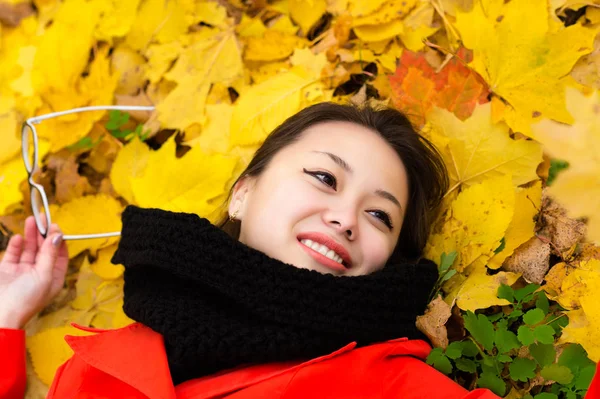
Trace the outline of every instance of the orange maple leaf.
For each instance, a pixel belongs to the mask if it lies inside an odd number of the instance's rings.
[[[434,106],[446,109],[456,115],[459,119],[464,120],[471,116],[476,104],[488,102],[489,88],[480,76],[458,59],[453,58],[437,73],[426,60],[423,53],[416,53],[406,50],[402,54],[396,72],[388,77],[392,90],[392,101],[395,107],[404,112],[417,127],[423,126],[427,112]],[[458,56],[464,60],[467,56],[465,49],[461,49]]]

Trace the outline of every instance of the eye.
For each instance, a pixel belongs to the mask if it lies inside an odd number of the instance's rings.
[[[368,212],[378,213],[383,216],[382,217],[377,217],[382,220],[390,230],[393,229],[393,225],[391,221],[391,218],[387,212],[379,210],[373,210],[375,211],[370,211]]]
[[[334,176],[326,172],[311,172],[303,169],[304,172],[316,178],[328,186],[332,187],[335,191],[336,187],[336,180]],[[384,222],[384,223],[390,230],[393,229],[393,224],[392,224],[390,215],[386,212],[381,210],[368,211],[376,214],[377,213],[381,215],[376,217]],[[325,179],[329,179],[331,182],[331,184],[327,183]],[[324,179],[317,177],[318,176],[323,176]]]
[[[312,172],[308,171],[305,169],[303,169],[305,173],[306,173],[317,178],[318,180],[331,187],[335,190],[336,188],[336,181],[335,177],[330,174],[326,172]],[[327,179],[331,180],[332,182],[333,183],[329,184],[324,180],[316,176],[323,176]]]

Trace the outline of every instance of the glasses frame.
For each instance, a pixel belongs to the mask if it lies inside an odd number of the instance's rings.
[[[45,120],[58,117],[65,115],[91,111],[113,110],[124,111],[152,111],[156,108],[153,106],[122,106],[100,105],[75,108],[68,110],[45,114],[38,116],[29,118],[23,122],[21,131],[22,149],[22,155],[27,175],[27,181],[29,185],[32,210],[38,230],[45,239],[48,233],[48,228],[51,224],[51,219],[49,208],[48,200],[43,186],[33,180],[33,175],[39,168],[38,137],[35,125]],[[63,235],[63,240],[76,240],[102,238],[120,236],[122,232],[110,232],[106,233],[71,235]],[[39,194],[43,205],[46,225],[44,226],[35,195],[36,189]],[[31,159],[29,151],[29,137],[33,137],[33,164],[30,163]]]

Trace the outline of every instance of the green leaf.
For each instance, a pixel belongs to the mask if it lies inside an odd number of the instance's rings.
[[[494,253],[497,254],[502,251],[505,247],[506,242],[505,241],[505,237],[502,237],[501,242],[500,240],[500,244],[494,251]]]
[[[445,273],[440,281],[440,283],[442,283],[446,281],[456,274],[457,271],[453,269],[454,270],[450,270],[446,273]]]
[[[543,367],[553,363],[556,357],[556,351],[553,345],[551,344],[534,343],[534,344],[529,345],[529,350],[532,356],[537,362],[541,366]]]
[[[513,332],[508,330],[505,328],[499,328],[496,332],[495,337],[495,341],[497,349],[501,353],[506,353],[512,350],[512,349],[516,349],[522,347],[517,337]]]
[[[447,255],[444,251],[441,255],[440,264],[439,268],[440,274],[443,272],[447,271],[453,264],[457,256],[457,251],[453,251],[448,254]]]
[[[502,318],[504,315],[503,311],[498,313],[494,313],[496,314],[486,316],[490,322],[494,323],[495,322]],[[502,322],[507,323],[507,321],[506,320],[502,320]]]
[[[492,323],[488,320],[486,316],[481,314],[477,315],[468,310],[464,316],[464,323],[465,327],[471,334],[475,340],[483,346],[483,348],[490,352],[493,350],[494,329]]]
[[[551,364],[546,366],[541,370],[540,374],[544,379],[548,380],[552,380],[564,385],[568,384],[572,381],[574,376],[571,371],[568,367],[555,364]]]
[[[538,394],[533,398],[536,399],[558,399],[558,395],[551,393],[543,392]]]
[[[426,363],[431,365],[435,368],[441,372],[445,374],[450,374],[452,371],[452,365],[448,358],[443,354],[442,348],[434,348],[430,353],[426,359]]]
[[[591,384],[596,371],[596,365],[592,364],[582,369],[578,375],[575,381],[575,385],[576,389],[587,390]]]
[[[508,318],[511,319],[516,319],[523,315],[523,312],[521,310],[517,309],[515,309],[509,314]]]
[[[462,350],[463,356],[471,357],[475,357],[479,352],[479,351],[476,345],[470,340],[464,340],[466,341],[461,341],[462,346]]]
[[[539,325],[534,328],[533,334],[536,340],[541,343],[548,344],[552,344],[554,341],[554,329],[548,325]]]
[[[448,358],[444,354],[442,348],[434,348],[430,353],[426,359],[426,363],[431,365],[435,368],[441,372],[445,374],[450,374],[452,371],[452,365]]]
[[[546,315],[547,315],[549,311],[549,302],[547,297],[544,291],[540,291],[539,293],[538,291],[538,296],[536,302],[536,307],[542,310],[545,316]]]
[[[517,332],[517,336],[519,340],[523,345],[527,346],[535,342],[535,338],[533,334],[533,331],[527,326],[523,325],[518,328]]]
[[[576,393],[575,392],[567,391],[565,393],[565,399],[578,399],[578,397]],[[558,395],[557,396],[558,398]]]
[[[562,317],[556,317],[551,320],[548,324],[550,326],[555,330],[555,333],[559,333],[562,329],[568,325],[569,321],[568,316],[567,318],[563,312],[562,316],[563,315]]]
[[[561,160],[557,159],[552,159],[550,162],[550,167],[548,173],[547,183],[545,183],[549,186],[552,185],[559,172],[569,167],[569,163],[566,161]]]
[[[456,359],[455,364],[457,368],[458,369],[462,371],[471,373],[475,373],[477,369],[477,365],[473,360],[466,358],[458,358],[460,359]]]
[[[527,382],[531,378],[535,377],[535,370],[537,366],[535,361],[530,359],[524,358],[515,358],[509,366],[510,375],[513,380],[518,381]]]
[[[477,382],[478,387],[490,389],[494,393],[499,396],[504,396],[506,389],[505,383],[497,374],[488,372],[483,372],[480,376]]]
[[[544,318],[544,313],[541,309],[535,308],[526,312],[524,316],[523,315],[523,320],[526,324],[530,325],[534,325],[540,323]]]
[[[570,344],[564,348],[557,362],[560,365],[568,366],[575,375],[582,369],[595,364],[588,357],[586,352],[580,344]]]
[[[445,353],[446,356],[451,359],[458,359],[462,354],[462,350],[463,346],[462,346],[461,342],[451,342],[447,347]]]
[[[509,363],[513,361],[513,358],[508,355],[504,354],[499,354],[497,357],[498,361],[502,362],[503,363]]]
[[[511,286],[505,284],[501,284],[497,292],[497,297],[499,298],[508,300],[509,302],[513,302],[514,300],[514,291]]]
[[[516,300],[520,302],[527,302],[532,298],[535,291],[540,288],[540,286],[536,284],[528,284],[528,285],[520,289],[515,290],[515,291],[514,295]]]

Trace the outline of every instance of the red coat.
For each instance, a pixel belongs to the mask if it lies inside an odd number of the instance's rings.
[[[196,379],[174,386],[171,381],[162,336],[139,322],[114,330],[100,330],[74,325],[78,328],[97,333],[89,336],[66,336],[66,340],[74,352],[74,356],[59,368],[49,391],[48,398],[110,398],[201,399],[217,398],[238,399],[272,398],[291,399],[320,398],[403,398],[493,399],[498,397],[486,389],[477,389],[469,392],[444,375],[422,361],[428,354],[431,348],[425,341],[402,338],[360,348],[353,342],[332,353],[307,361],[293,361],[241,367]],[[0,357],[0,398],[22,398],[25,386],[24,347],[24,334],[22,330],[0,330],[0,347],[6,356]],[[600,398],[600,378],[597,374],[586,399]]]

